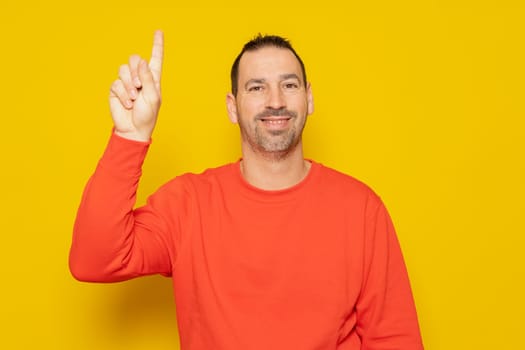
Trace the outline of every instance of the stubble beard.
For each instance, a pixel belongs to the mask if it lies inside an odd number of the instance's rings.
[[[272,130],[265,132],[258,124],[254,131],[255,135],[256,143],[259,149],[267,153],[277,153],[288,152],[291,148],[292,150],[297,143],[298,142],[294,142],[296,137],[296,127],[294,126],[288,130]]]
[[[248,125],[243,122],[239,121],[242,136],[244,141],[249,145],[253,152],[261,155],[268,159],[275,160],[281,160],[287,157],[297,146],[301,138],[302,129],[304,128],[305,119],[300,131],[295,123],[289,130],[264,130],[257,121],[251,133]],[[294,122],[295,117],[292,117],[289,122]]]

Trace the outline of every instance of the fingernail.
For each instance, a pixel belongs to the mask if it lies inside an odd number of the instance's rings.
[[[141,82],[139,78],[137,77],[134,78],[134,83],[136,87],[140,87],[141,86]]]
[[[133,89],[129,91],[130,96],[132,99],[136,99],[137,95],[137,93],[135,89]]]
[[[126,100],[125,105],[125,107],[130,108],[132,108],[133,104],[132,101],[128,100]]]

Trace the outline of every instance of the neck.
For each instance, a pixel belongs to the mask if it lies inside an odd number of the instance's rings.
[[[260,154],[248,151],[243,146],[243,158],[240,165],[242,174],[246,181],[255,187],[265,190],[282,190],[294,186],[304,179],[308,173],[311,163],[304,160],[300,143],[294,150],[283,156],[282,154]]]

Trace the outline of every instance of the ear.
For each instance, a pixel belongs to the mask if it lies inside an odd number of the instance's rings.
[[[309,84],[308,82],[306,91],[307,93],[307,111],[308,115],[312,114],[314,111],[314,104],[312,91],[310,82]]]
[[[229,117],[230,121],[235,124],[238,123],[238,116],[237,111],[236,100],[235,96],[231,93],[228,93],[226,97],[226,104]]]

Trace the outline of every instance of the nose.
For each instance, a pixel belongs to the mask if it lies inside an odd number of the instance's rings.
[[[268,88],[267,101],[267,108],[279,109],[287,106],[286,105],[286,104],[284,96],[282,91],[278,87]]]

